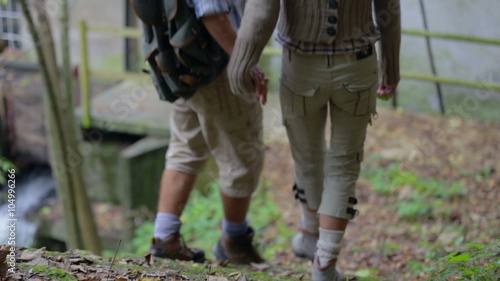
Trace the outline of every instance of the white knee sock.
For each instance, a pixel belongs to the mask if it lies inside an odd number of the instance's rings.
[[[318,233],[319,225],[319,217],[317,213],[315,212],[309,211],[305,205],[302,205],[301,226],[304,229],[308,232],[313,233]]]
[[[172,235],[179,232],[182,225],[179,216],[173,214],[165,213],[157,213],[155,221],[154,236],[156,238],[163,240]]]
[[[341,249],[341,244],[345,231],[341,231],[327,230],[319,227],[319,235],[320,233],[319,239],[317,243],[317,250],[316,254],[318,257],[318,262],[321,267],[325,266],[330,262],[338,257]]]

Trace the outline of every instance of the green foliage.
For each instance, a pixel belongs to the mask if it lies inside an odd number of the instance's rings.
[[[455,251],[439,259],[436,264],[435,264],[426,270],[430,273],[426,280],[434,280],[438,281],[443,280],[486,280],[490,281],[499,280],[500,272],[500,239],[496,242],[485,246],[485,245],[469,243],[463,251]]]
[[[211,253],[211,248],[216,242],[220,235],[219,224],[223,216],[223,212],[218,191],[218,182],[213,180],[212,184],[208,185],[208,189],[204,192],[208,193],[204,196],[199,189],[194,190],[190,202],[186,208],[181,219],[183,222],[182,233],[189,245],[203,249],[207,253]]]
[[[357,277],[357,280],[366,281],[378,281],[382,280],[381,278],[377,277],[379,270],[375,269],[360,269],[355,272],[355,276]]]
[[[16,167],[14,166],[10,160],[2,156],[0,156],[0,185],[2,185],[6,183],[6,173],[11,169],[16,169]]]
[[[385,255],[389,255],[392,252],[396,252],[402,249],[402,245],[397,243],[394,243],[387,239],[384,242],[382,245],[383,254]]]
[[[191,195],[190,201],[186,207],[181,219],[183,223],[181,231],[185,240],[190,247],[196,247],[204,250],[207,254],[211,253],[212,246],[217,242],[221,235],[220,224],[223,214],[219,191],[219,185],[218,181],[212,181],[202,189],[196,188]],[[268,185],[263,185],[255,193],[253,197],[249,214],[250,222],[256,233],[256,237],[255,242],[260,241],[264,238],[266,227],[273,223],[277,222],[278,228],[280,234],[274,236],[271,244],[260,248],[265,258],[271,256],[276,249],[288,247],[289,241],[292,233],[288,231],[284,223],[280,221],[281,215],[269,191]],[[153,235],[154,229],[154,222],[146,222],[136,230],[134,238],[132,240],[132,252],[138,255],[148,252],[150,245],[150,240]]]
[[[218,181],[213,181],[204,192],[204,196],[200,191],[196,190],[193,193],[191,202],[186,208],[182,217],[183,223],[182,231],[184,238],[194,246],[203,249],[207,253],[211,253],[212,247],[221,236],[220,223],[223,217],[223,212],[219,192],[219,185]],[[256,192],[253,197],[249,213],[250,222],[256,233],[256,241],[261,240],[265,228],[272,223],[280,219],[280,213],[272,198],[267,186],[261,186]],[[270,245],[265,249],[264,256],[275,250],[274,245]]]
[[[77,280],[77,279],[67,272],[63,270],[57,268],[53,268],[41,265],[37,265],[32,268],[33,273],[42,275],[48,278],[51,280],[70,281]]]
[[[455,182],[451,183],[430,178],[423,178],[410,171],[402,170],[400,163],[393,163],[384,169],[376,168],[378,169],[370,168],[363,172],[365,177],[373,183],[373,189],[380,194],[398,196],[397,213],[399,217],[409,219],[415,219],[422,216],[432,217],[449,214],[452,211],[444,204],[445,200],[464,195],[466,191],[465,186],[459,182]]]
[[[143,255],[149,252],[151,244],[151,238],[154,232],[154,222],[147,222],[143,223],[140,227],[136,229],[133,237],[131,243],[132,249],[129,250],[136,255]],[[114,251],[104,251],[104,256],[112,257],[114,255]]]

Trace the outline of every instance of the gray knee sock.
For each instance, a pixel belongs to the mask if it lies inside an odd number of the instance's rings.
[[[242,223],[234,223],[229,221],[225,218],[223,218],[222,223],[222,229],[225,234],[230,237],[237,237],[245,235],[248,233],[248,228],[249,220],[247,219]]]
[[[316,254],[318,257],[318,262],[320,266],[325,266],[333,260],[337,258],[340,252],[341,248],[341,244],[345,231],[341,231],[327,230],[319,227],[319,235],[320,233],[319,239],[317,243],[317,250]]]
[[[163,240],[172,235],[179,232],[182,225],[179,216],[173,214],[165,213],[157,213],[155,221],[154,236],[156,238]]]

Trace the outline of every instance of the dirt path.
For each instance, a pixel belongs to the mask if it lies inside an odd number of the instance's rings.
[[[359,270],[370,269],[370,274],[386,280],[418,280],[418,275],[425,276],[421,269],[435,262],[431,255],[445,255],[468,242],[479,243],[490,243],[500,236],[500,207],[500,174],[494,172],[500,170],[500,162],[496,154],[500,149],[500,124],[489,123],[446,117],[432,116],[381,108],[377,119],[369,130],[366,142],[364,167],[383,175],[396,162],[402,172],[410,172],[428,180],[424,184],[443,184],[437,188],[444,190],[454,183],[464,185],[466,189],[462,195],[451,196],[442,202],[444,213],[436,215],[425,213],[413,219],[405,219],[398,216],[395,206],[400,202],[405,202],[405,187],[398,187],[398,192],[383,195],[374,190],[375,180],[360,177],[357,193],[359,204],[360,215],[351,222],[346,234],[346,244],[338,265],[349,274],[353,275]],[[284,131],[276,124],[276,104],[272,102],[270,108],[266,109],[266,126],[267,149],[264,177],[270,182],[276,201],[283,213],[283,218],[291,230],[295,231],[299,215],[299,204],[294,202],[291,190],[293,182],[293,163]],[[276,254],[284,265],[299,264],[303,266],[308,264],[295,258],[289,250]]]

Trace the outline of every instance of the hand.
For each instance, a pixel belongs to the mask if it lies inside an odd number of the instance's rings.
[[[397,85],[393,86],[383,85],[385,84],[380,84],[377,90],[377,97],[380,99],[385,100],[389,100],[393,97],[396,92]]]
[[[265,74],[263,70],[258,66],[254,66],[250,71],[252,79],[252,82],[255,87],[255,92],[256,100],[262,103],[262,105],[265,105],[267,101],[267,95],[268,91],[267,87],[269,80],[269,79],[265,77]]]

